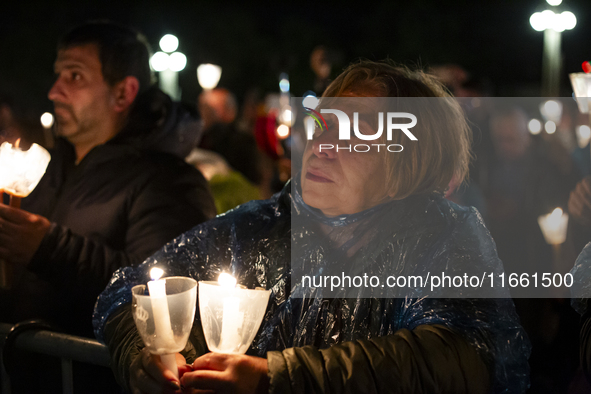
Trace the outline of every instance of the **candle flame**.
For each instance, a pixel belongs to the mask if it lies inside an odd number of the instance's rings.
[[[218,281],[219,285],[224,287],[231,288],[235,288],[237,282],[235,278],[229,274],[224,272],[222,272],[219,276]]]
[[[19,148],[20,144],[20,140],[22,139],[19,139],[21,138],[17,139],[14,146],[15,148]]]
[[[151,279],[155,281],[160,279],[162,276],[164,272],[163,270],[157,267],[155,267],[151,269],[150,273]]]

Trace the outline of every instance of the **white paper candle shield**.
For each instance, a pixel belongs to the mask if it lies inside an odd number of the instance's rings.
[[[18,197],[27,197],[37,185],[44,174],[51,157],[49,153],[43,148],[36,144],[32,144],[29,150],[24,151],[7,142],[0,144],[0,188],[6,192]]]

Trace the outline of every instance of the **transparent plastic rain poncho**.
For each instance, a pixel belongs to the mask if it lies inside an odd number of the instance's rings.
[[[431,265],[455,266],[455,271],[470,270],[474,267],[491,272],[501,272],[502,264],[497,256],[494,243],[475,208],[459,207],[437,194],[410,197],[403,200],[389,202],[356,214],[330,219],[304,203],[297,188],[288,183],[283,191],[267,201],[253,201],[192,229],[168,244],[139,267],[121,269],[115,273],[109,285],[98,299],[93,319],[97,337],[101,340],[105,322],[118,307],[131,301],[131,287],[148,282],[150,269],[157,265],[164,269],[167,276],[190,276],[197,280],[216,280],[221,271],[231,272],[241,284],[250,288],[263,287],[272,291],[266,315],[248,354],[263,356],[269,351],[309,345],[325,348],[340,342],[389,335],[402,328],[411,329],[424,324],[442,324],[457,331],[476,348],[492,372],[493,392],[522,392],[527,388],[529,371],[527,361],[530,351],[529,342],[521,326],[508,293],[499,291],[496,298],[469,299],[465,298],[446,299],[427,294],[418,297],[384,298],[323,298],[291,279],[291,251],[296,248],[315,269],[331,263],[335,255],[341,260],[352,250],[383,265],[385,270],[410,272],[423,270],[426,260]],[[329,252],[318,233],[310,229],[310,223],[329,231],[342,247],[335,248],[336,254]],[[200,318],[197,310],[196,325]]]
[[[589,311],[589,299],[591,299],[591,243],[588,243],[577,258],[573,268],[570,271],[573,277],[573,281],[571,289],[571,304],[578,313],[582,315]]]

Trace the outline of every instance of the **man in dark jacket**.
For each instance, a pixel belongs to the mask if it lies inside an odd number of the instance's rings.
[[[172,238],[215,215],[215,207],[205,180],[200,173],[169,152],[183,155],[179,142],[197,134],[177,124],[184,114],[165,94],[150,86],[152,81],[147,46],[140,35],[128,28],[110,23],[87,23],[69,32],[60,43],[54,68],[57,78],[47,97],[54,102],[59,137],[46,173],[33,193],[22,201],[22,210],[0,205],[0,258],[6,260],[16,271],[11,292],[0,296],[0,321],[16,322],[26,318],[43,318],[62,330],[80,335],[90,335],[92,309],[96,298],[117,268],[138,264]]]

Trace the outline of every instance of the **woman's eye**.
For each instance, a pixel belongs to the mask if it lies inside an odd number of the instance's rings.
[[[73,81],[77,81],[81,79],[81,75],[78,73],[74,72],[71,74],[71,78]]]

